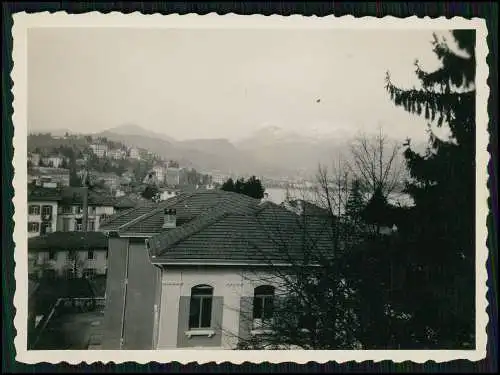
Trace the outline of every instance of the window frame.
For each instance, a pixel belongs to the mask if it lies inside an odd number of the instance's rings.
[[[53,207],[50,205],[42,205],[41,209],[41,213],[42,217],[47,216],[45,215],[52,216],[53,212]],[[49,212],[45,213],[46,209]]]
[[[200,284],[191,288],[191,293],[189,306],[188,325],[188,330],[204,330],[212,328],[213,300],[214,289],[212,286],[204,284]],[[198,315],[197,321],[195,325],[191,318],[195,315],[193,312],[196,305],[198,309],[197,315]],[[208,325],[204,324],[208,321]],[[209,301],[211,302],[204,302]]]
[[[262,323],[267,321],[271,321],[273,317],[275,298],[275,294],[276,288],[271,285],[261,285],[261,286],[254,288],[253,306],[252,315],[252,323],[254,324],[256,319],[260,319]],[[271,316],[267,316],[266,312],[270,311],[265,309],[270,303],[272,307],[271,310]],[[256,314],[257,307],[256,303],[257,299],[261,301],[259,311],[257,311],[261,314]]]
[[[95,258],[95,254],[94,250],[88,250],[87,253],[87,259],[90,260],[94,260]]]
[[[30,204],[28,208],[28,215],[40,216],[41,212],[41,208],[40,205],[32,204]],[[37,209],[33,211],[38,211],[36,212],[32,212],[32,209],[36,209],[35,208]]]
[[[83,219],[76,218],[74,226],[74,231],[79,231],[77,232],[83,231]]]
[[[63,205],[62,208],[61,213],[64,214],[73,214],[73,206],[69,205]]]
[[[40,223],[38,222],[28,222],[28,233],[39,233],[40,231]],[[30,230],[30,225],[31,225],[35,226],[36,230]]]

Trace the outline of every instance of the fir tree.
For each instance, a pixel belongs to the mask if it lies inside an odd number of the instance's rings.
[[[425,338],[436,346],[451,349],[469,347],[473,344],[475,324],[474,286],[475,264],[474,214],[475,186],[475,30],[454,30],[453,36],[460,51],[454,51],[446,40],[434,39],[434,52],[443,65],[434,72],[427,72],[416,62],[416,72],[422,87],[408,90],[393,86],[388,73],[386,87],[394,103],[410,113],[424,116],[429,123],[429,144],[426,154],[420,155],[408,145],[405,156],[411,179],[406,189],[412,196],[416,204],[414,222],[419,224],[412,233],[405,233],[408,239],[407,251],[412,251],[414,268],[413,279],[415,289],[411,291],[414,299],[422,308],[415,307],[413,323],[432,333]],[[445,124],[450,128],[451,139],[441,139],[432,132],[431,125],[440,127]]]

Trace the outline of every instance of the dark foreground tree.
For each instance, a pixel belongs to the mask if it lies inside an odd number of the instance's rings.
[[[254,176],[253,176],[246,180],[242,178],[237,179],[235,183],[231,177],[222,185],[221,190],[230,191],[249,196],[255,198],[259,199],[263,198],[265,190],[262,185],[261,181]]]
[[[456,45],[434,37],[434,52],[443,65],[434,72],[426,72],[416,61],[416,72],[421,84],[421,88],[405,89],[396,87],[387,75],[387,89],[394,103],[412,114],[423,116],[429,123],[429,145],[426,153],[422,155],[414,151],[409,144],[404,154],[411,177],[406,190],[413,196],[416,206],[413,214],[414,230],[401,234],[406,240],[406,251],[411,252],[411,263],[413,268],[410,273],[414,289],[406,291],[414,297],[413,313],[410,324],[429,333],[424,337],[428,347],[453,349],[474,347],[475,332],[475,172],[475,30],[456,30],[452,32]],[[447,126],[452,134],[450,138],[440,138],[433,132],[432,127]]]
[[[224,182],[221,188],[221,190],[226,191],[234,191],[235,187],[234,186],[234,182],[232,178],[229,178],[228,180]]]

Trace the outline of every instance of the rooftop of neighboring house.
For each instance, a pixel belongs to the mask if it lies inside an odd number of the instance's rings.
[[[27,196],[28,202],[41,201],[61,201],[61,190],[59,189],[40,187],[36,187],[28,186],[28,192]]]
[[[87,250],[106,250],[108,245],[108,239],[103,233],[99,232],[53,232],[45,235],[34,237],[28,239],[28,251],[50,251]]]
[[[333,227],[328,217],[309,217],[297,215],[271,202],[260,205],[233,207],[215,206],[188,223],[154,236],[149,241],[149,248],[153,264],[173,264],[188,263],[205,264],[209,263],[226,264],[289,264],[293,262],[307,262],[316,263],[320,258],[334,255]]]
[[[259,201],[241,194],[224,192],[225,191],[215,191],[203,190],[205,191],[187,193],[183,192],[171,198],[159,203],[155,203],[147,201],[136,207],[114,216],[101,225],[101,229],[107,231],[116,231],[121,233],[152,234],[161,232],[164,218],[164,208],[172,208],[177,210],[177,223],[181,224],[191,220],[208,209],[221,204],[230,205],[256,205]]]
[[[326,216],[332,216],[328,209],[323,208],[316,204],[300,199],[295,199],[283,203],[282,205],[287,208],[287,205],[294,210],[301,211],[302,214],[315,216],[313,215]]]
[[[83,189],[79,187],[67,187],[62,189],[61,190],[61,204],[68,205],[83,204]],[[90,188],[88,191],[88,206],[114,206],[115,200],[113,196],[104,193],[100,191],[92,191]]]
[[[48,188],[33,186],[28,186],[28,201],[57,201],[64,205],[78,205],[83,203],[83,189],[78,187]],[[89,189],[88,202],[89,206],[114,206],[115,202],[114,197],[104,194],[101,192],[95,192]]]
[[[31,175],[68,175],[69,177],[69,169],[58,168],[46,167],[39,167],[35,166],[30,168],[29,173]]]
[[[136,198],[129,196],[122,196],[124,197],[116,198],[115,201],[114,207],[120,209],[129,209],[135,207],[139,205],[143,202],[143,199]]]
[[[332,255],[332,227],[327,221],[316,218],[305,219],[271,202],[265,202],[240,194],[218,190],[205,190],[191,193],[184,193],[159,203],[147,203],[114,216],[101,225],[101,230],[130,236],[151,235],[149,243],[150,253],[154,256],[153,263],[170,263],[195,262],[200,263],[213,261],[225,263],[237,262],[252,263],[262,263],[267,260],[286,262],[288,256],[301,257],[307,252],[304,246],[311,250],[317,251],[321,249]],[[176,227],[171,229],[163,229],[166,209],[175,209]]]

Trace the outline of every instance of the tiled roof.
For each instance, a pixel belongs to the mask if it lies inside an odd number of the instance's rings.
[[[61,190],[56,188],[33,187],[29,186],[28,188],[28,192],[27,196],[28,202],[33,201],[61,201]]]
[[[182,193],[159,203],[147,203],[132,209],[128,210],[122,214],[111,218],[101,226],[101,230],[108,231],[115,231],[139,234],[140,233],[148,234],[161,232],[164,219],[164,209],[169,208],[176,209],[177,217],[177,222],[180,226],[190,221],[214,207],[223,207],[227,211],[238,209],[241,207],[249,207],[256,206],[259,202],[259,200],[240,194],[218,190],[204,190],[191,193]]]
[[[46,251],[50,250],[54,251],[77,250],[82,250],[107,249],[108,243],[107,237],[102,232],[54,232],[42,236],[34,237],[28,239],[28,251]]]
[[[303,210],[304,215],[324,215],[329,216],[331,215],[328,210],[328,209],[323,208],[313,203],[303,200],[293,200],[288,203],[293,207],[293,208],[298,209],[299,205],[301,205]]]
[[[79,204],[83,204],[83,189],[79,187],[67,187],[62,190],[62,196],[61,203],[66,205]],[[88,192],[88,204],[94,206],[113,206],[115,202],[115,198],[111,196],[90,190]]]
[[[78,187],[50,188],[38,187],[28,187],[28,201],[59,201],[64,205],[79,204],[83,204],[83,193],[82,188]],[[114,206],[114,199],[112,196],[103,194],[89,190],[88,204],[94,206]]]
[[[194,262],[201,263],[211,261],[220,263],[235,262],[268,264],[269,262],[287,264],[297,261],[306,261],[305,256],[310,255],[309,262],[317,262],[322,257],[332,257],[335,253],[333,237],[333,227],[329,218],[299,216],[273,204],[268,204],[263,207],[251,208],[237,212],[230,212],[214,208],[213,213],[202,215],[191,223],[152,237],[149,242],[150,251],[154,263],[167,263]]]
[[[46,167],[34,167],[30,168],[29,173],[31,175],[68,175],[69,177],[69,169],[58,168]]]
[[[135,207],[141,204],[141,200],[133,199],[127,196],[126,196],[116,199],[115,200],[114,207],[122,209],[131,208]]]

